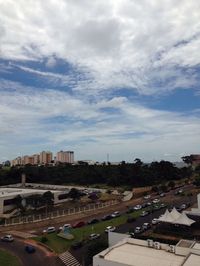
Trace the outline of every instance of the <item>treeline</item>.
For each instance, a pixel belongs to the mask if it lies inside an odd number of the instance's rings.
[[[53,166],[41,166],[39,167],[28,165],[22,168],[12,167],[9,169],[0,169],[0,185],[5,185],[13,183],[21,182],[21,173],[24,172],[27,177],[27,182],[40,183],[47,183],[60,185],[65,184],[90,185],[95,184],[106,184],[112,186],[144,186],[160,184],[167,181],[180,179],[190,177],[192,173],[191,167],[178,168],[170,162],[166,161],[154,162],[150,164],[144,164],[140,159],[136,159],[133,163],[127,163],[123,162],[119,165],[71,165],[69,164]]]

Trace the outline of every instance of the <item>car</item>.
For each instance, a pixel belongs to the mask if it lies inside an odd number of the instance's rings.
[[[43,233],[52,233],[56,231],[56,228],[52,226],[53,227],[48,227],[48,228],[43,230]]]
[[[76,249],[78,249],[82,247],[83,246],[83,242],[81,241],[76,241],[78,242],[74,242],[71,246],[71,248],[75,250]]]
[[[30,254],[33,253],[35,253],[36,250],[34,246],[30,245],[26,245],[25,247],[25,251]]]
[[[165,197],[165,193],[160,193],[159,196],[161,197]]]
[[[134,210],[139,210],[143,207],[142,206],[138,204],[138,206],[137,204],[134,208]]]
[[[100,234],[96,234],[94,233],[89,235],[89,240],[94,240],[99,238],[100,236]]]
[[[157,210],[161,209],[161,205],[154,205],[153,209],[156,210]]]
[[[127,223],[131,223],[136,221],[136,218],[132,217],[128,217],[127,219]]]
[[[60,229],[58,230],[63,231],[72,227],[71,224],[64,224],[64,225],[58,228]]]
[[[130,213],[134,212],[134,207],[128,207],[128,210],[126,212],[127,214]]]
[[[145,200],[150,199],[151,196],[149,195],[148,195],[144,196],[144,198]]]
[[[10,235],[6,235],[2,237],[1,236],[1,241],[6,242],[13,242],[14,240],[13,236],[9,234]]]
[[[134,238],[135,236],[134,232],[130,232],[129,235],[131,238]]]
[[[154,218],[152,221],[152,225],[154,225],[158,223],[159,222],[157,218]]]
[[[88,220],[88,225],[98,223],[99,221],[99,220],[95,218],[93,219],[89,221]]]
[[[111,215],[106,215],[102,217],[102,221],[104,221],[109,220],[113,218]]]
[[[148,205],[146,206],[151,206],[153,204],[150,202],[145,203]]]
[[[111,214],[112,218],[115,218],[120,216],[120,212],[119,211],[115,211],[115,212]]]
[[[156,198],[156,200],[155,198],[152,202],[155,204],[159,203],[160,201],[160,200]]]
[[[141,208],[146,208],[148,206],[147,203],[143,203],[141,206],[143,207]]]
[[[135,228],[134,233],[137,234],[141,233],[142,232],[142,228],[138,226],[138,227]]]
[[[85,222],[83,221],[79,221],[73,224],[73,228],[79,228],[84,226],[85,224]]]
[[[160,206],[160,208],[165,208],[166,206],[166,204],[165,203],[161,203]]]
[[[188,207],[187,204],[182,204],[180,207],[181,210],[184,210]]]
[[[105,230],[106,233],[115,231],[116,229],[116,227],[112,226],[107,226]]]
[[[139,215],[142,217],[146,216],[150,213],[146,211],[141,211],[143,212]]]
[[[147,230],[151,227],[150,223],[143,223],[142,228],[143,230]]]

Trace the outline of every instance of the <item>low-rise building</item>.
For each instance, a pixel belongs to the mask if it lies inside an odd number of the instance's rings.
[[[195,241],[187,240],[180,240],[177,245],[170,245],[154,241],[149,239],[147,240],[142,240],[128,237],[128,235],[111,232],[109,232],[109,248],[101,252],[93,257],[93,266],[173,266],[200,266],[200,244]]]

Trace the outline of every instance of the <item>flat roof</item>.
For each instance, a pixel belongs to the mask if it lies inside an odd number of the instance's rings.
[[[26,189],[20,188],[0,188],[0,198],[3,198],[9,196],[14,196],[22,194],[31,194],[33,193],[38,194],[42,194],[47,191],[50,191],[48,190],[35,189],[31,189],[25,188]],[[57,192],[61,192],[59,191],[51,191],[52,193]]]
[[[109,261],[113,261],[124,264],[124,265],[137,266],[161,266],[159,265],[166,266],[181,266],[185,259],[185,256],[176,255],[175,253],[171,253],[164,250],[147,247],[129,243],[124,243],[124,244],[112,248],[109,252],[105,254],[104,259]],[[189,264],[192,265],[194,264]]]
[[[193,247],[191,248],[196,249],[200,250],[200,243],[195,243]]]
[[[189,248],[193,246],[195,242],[196,241],[182,239],[182,240],[179,241],[177,245],[178,247],[182,247]]]
[[[190,254],[183,265],[184,266],[199,266],[200,264],[200,255],[192,254]]]

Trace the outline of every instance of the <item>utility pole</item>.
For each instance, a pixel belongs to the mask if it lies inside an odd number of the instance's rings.
[[[107,153],[107,165],[109,161],[109,153]]]

